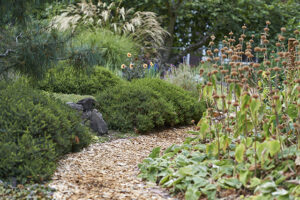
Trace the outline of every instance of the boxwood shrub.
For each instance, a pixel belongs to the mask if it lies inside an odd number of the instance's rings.
[[[121,84],[113,88],[105,90],[104,92],[99,93],[96,97],[98,104],[98,108],[101,112],[105,120],[107,121],[110,128],[122,131],[126,131],[136,129],[140,132],[147,132],[156,128],[169,126],[190,124],[191,120],[199,120],[201,117],[204,110],[204,104],[200,102],[188,92],[178,87],[159,79],[141,79],[125,84]]]
[[[110,87],[114,86],[120,83],[122,80],[114,74],[109,70],[103,67],[98,66],[86,68],[85,70],[76,70],[74,67],[63,64],[65,63],[61,63],[55,67],[50,69],[47,73],[44,79],[40,81],[38,85],[40,89],[51,92],[70,94],[91,95]]]
[[[76,151],[89,144],[92,136],[87,128],[81,124],[80,116],[74,111],[60,101],[50,96],[42,94],[39,90],[34,90],[25,84],[21,83],[10,84],[2,83],[0,85],[0,175],[0,179],[8,180],[13,177],[22,182],[28,178],[35,181],[41,181],[49,178],[55,169],[57,159],[62,155],[72,151]]]
[[[98,103],[98,109],[103,115],[104,119],[108,122],[109,128],[116,130],[124,131],[128,131],[136,129],[140,132],[146,132],[151,130],[155,128],[161,127],[165,125],[169,122],[176,120],[176,114],[172,103],[166,101],[161,95],[150,88],[146,87],[136,84],[126,83],[128,84],[122,84],[111,89],[107,89],[96,96],[96,99]]]
[[[180,125],[189,124],[193,120],[198,121],[201,117],[204,110],[205,109],[204,102],[198,102],[198,100],[191,92],[187,91],[180,87],[167,82],[167,81],[157,78],[153,79],[149,78],[144,79],[140,79],[136,80],[134,84],[141,85],[144,87],[149,87],[160,94],[166,101],[172,103],[173,107],[174,106],[177,118],[176,119],[175,124],[182,124]]]

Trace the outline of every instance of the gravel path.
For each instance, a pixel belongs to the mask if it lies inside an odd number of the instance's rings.
[[[138,200],[167,199],[167,200],[176,199],[169,195],[167,191],[151,184],[146,183],[137,177],[139,171],[137,166],[142,160],[148,156],[154,147],[161,146],[163,150],[173,144],[181,144],[188,135],[186,132],[191,128],[179,128],[177,129],[172,129],[128,139],[119,139],[111,142],[94,144],[78,153],[69,154],[59,162],[59,166],[53,177],[49,186],[57,190],[54,194],[55,199],[86,199],[133,200]]]

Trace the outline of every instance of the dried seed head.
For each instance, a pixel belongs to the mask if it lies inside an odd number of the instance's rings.
[[[218,53],[219,51],[219,49],[214,49],[214,53]]]
[[[238,107],[239,105],[238,101],[237,103],[236,101],[233,105],[234,107]]]
[[[247,28],[245,24],[242,26],[242,29],[246,30],[245,29]]]
[[[296,35],[298,35],[300,32],[299,30],[295,30],[294,33]]]
[[[268,60],[267,60],[263,62],[265,63],[263,64],[267,65],[271,65],[271,62]]]
[[[277,42],[276,45],[278,47],[282,46],[281,45],[281,43]]]
[[[233,34],[232,30],[229,34],[231,37]]]
[[[282,27],[281,30],[281,32],[286,32],[286,28],[284,27]]]
[[[266,32],[269,32],[269,28],[265,27],[267,28],[264,28],[265,33]]]
[[[258,94],[254,94],[251,96],[255,99],[256,99],[260,96]]]
[[[266,22],[266,25],[270,25],[271,23],[268,19]]]
[[[273,95],[273,97],[271,97],[275,100],[278,100],[280,98],[279,95]]]
[[[260,64],[258,63],[256,63],[252,66],[255,68],[259,68],[260,66]]]
[[[273,70],[277,72],[281,70],[282,69],[278,67],[274,67]]]
[[[281,130],[285,127],[281,124],[280,125],[279,124],[277,128]]]

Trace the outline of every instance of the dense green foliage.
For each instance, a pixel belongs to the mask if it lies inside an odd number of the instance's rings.
[[[191,93],[179,87],[160,79],[151,79],[147,78],[149,79],[140,79],[136,81],[135,80],[135,84],[141,85],[147,87],[149,87],[160,94],[166,101],[172,103],[176,113],[176,117],[175,124],[188,124],[193,120],[198,121],[201,117],[204,110],[204,102],[197,102],[197,98],[193,97]]]
[[[88,68],[84,70],[77,70],[67,65],[63,64],[51,69],[47,72],[46,76],[43,80],[39,82],[39,88],[47,91],[52,92],[70,94],[76,94],[89,95],[94,94],[116,85],[123,81],[120,79],[109,70],[99,66]]]
[[[204,109],[202,103],[200,103],[187,92],[178,87],[172,85],[158,79],[142,79],[131,83],[129,83],[120,85],[111,89],[109,89],[99,94],[96,98],[98,102],[100,111],[107,121],[110,128],[123,131],[136,129],[140,132],[146,132],[164,126],[172,126],[180,124],[190,124],[191,120],[200,118]]]
[[[104,118],[107,122],[110,128],[113,129],[123,131],[127,131],[136,129],[140,132],[145,132],[164,126],[166,122],[175,121],[176,115],[172,104],[167,102],[160,94],[147,87],[141,85],[128,83],[120,85],[111,89],[106,90],[98,95],[96,99],[99,105],[98,110],[102,113]]]
[[[1,110],[0,121],[0,178],[5,179],[11,177],[15,177],[20,181],[24,181],[28,178],[38,182],[49,178],[55,169],[56,165],[56,161],[60,156],[72,151],[76,151],[90,143],[91,136],[87,128],[82,125],[80,117],[77,113],[60,101],[42,94],[40,91],[34,90],[20,82],[10,85],[6,83],[1,83],[0,110]]]
[[[166,38],[165,45],[166,46],[164,59],[170,63],[176,64],[184,56],[190,52],[194,53],[200,48],[208,44],[209,40],[208,36],[212,34],[216,36],[218,41],[223,40],[222,36],[232,31],[237,35],[241,34],[240,28],[244,23],[255,34],[259,37],[261,31],[264,26],[262,22],[268,20],[272,21],[270,28],[272,32],[270,38],[274,40],[276,36],[275,32],[285,25],[289,32],[299,27],[300,5],[297,0],[289,0],[285,1],[279,0],[204,0],[157,0],[153,1],[145,0],[116,0],[123,6],[127,8],[133,8],[142,11],[151,11],[157,13],[162,18],[162,24],[170,34],[170,37]],[[185,47],[184,52],[177,49],[181,47]],[[104,2],[111,2],[111,0],[104,0]],[[179,53],[180,56],[173,56]]]
[[[142,178],[158,183],[163,186],[170,188],[175,192],[184,192],[186,200],[197,200],[201,198],[213,199],[220,198],[236,199],[244,196],[246,200],[261,199],[299,199],[300,195],[299,179],[300,149],[300,84],[299,30],[294,32],[294,38],[289,40],[288,49],[285,34],[285,30],[281,28],[281,34],[278,38],[276,53],[270,45],[268,35],[270,22],[268,20],[264,29],[263,43],[253,48],[256,54],[261,54],[265,57],[262,63],[255,63],[252,59],[252,42],[247,42],[240,38],[237,44],[232,41],[230,34],[223,42],[223,47],[232,50],[228,51],[221,49],[222,53],[231,61],[227,64],[221,63],[217,52],[212,48],[208,51],[209,59],[212,63],[209,71],[201,70],[200,74],[207,79],[200,92],[202,96],[210,100],[211,104],[195,128],[191,133],[198,136],[192,138],[188,138],[182,146],[173,145],[160,156],[160,148],[155,148],[150,155],[140,166]],[[250,63],[247,65],[243,63],[241,55],[245,55]],[[242,48],[244,41],[247,45],[246,49]]]

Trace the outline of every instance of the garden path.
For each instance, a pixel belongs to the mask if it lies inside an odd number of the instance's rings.
[[[80,152],[68,155],[59,162],[59,166],[56,171],[49,186],[57,190],[54,194],[55,199],[86,199],[133,200],[160,200],[165,199],[170,200],[175,198],[170,196],[167,191],[158,187],[153,184],[144,183],[140,178],[136,178],[139,172],[137,165],[148,156],[154,147],[161,146],[163,150],[173,144],[181,144],[188,135],[187,131],[191,129],[190,127],[182,127],[184,128],[171,129],[127,139],[120,139],[105,143],[97,143],[92,145]]]

